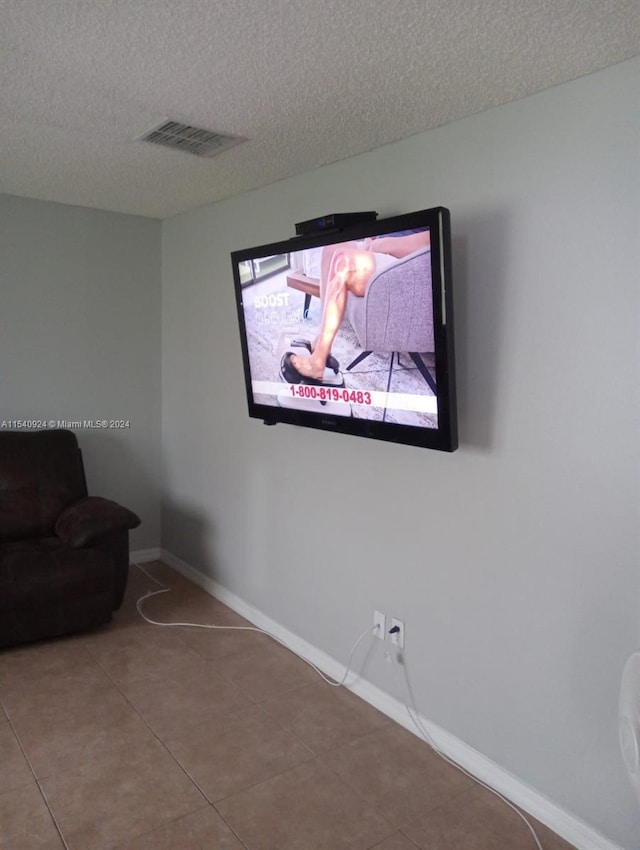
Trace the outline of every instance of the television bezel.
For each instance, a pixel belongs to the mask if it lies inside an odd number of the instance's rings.
[[[451,234],[449,209],[436,207],[331,230],[320,230],[316,233],[231,252],[235,291],[249,416],[263,420],[265,424],[284,423],[450,452],[458,448],[452,279],[451,268]],[[280,254],[419,228],[430,228],[431,242],[432,296],[435,348],[435,363],[438,409],[438,428],[433,428],[331,415],[262,404],[254,401],[244,310],[244,292],[241,285],[239,267],[242,261]]]

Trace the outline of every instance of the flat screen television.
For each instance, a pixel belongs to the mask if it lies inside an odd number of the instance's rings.
[[[438,207],[378,220],[374,218],[340,227],[331,226],[333,215],[305,223],[311,232],[283,241],[231,253],[249,413],[267,424],[288,423],[446,451],[457,449],[450,217],[448,209]]]

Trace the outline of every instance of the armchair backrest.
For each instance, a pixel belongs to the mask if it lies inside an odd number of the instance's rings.
[[[0,431],[0,541],[18,540],[52,536],[55,522],[64,508],[87,495],[87,491],[81,453],[74,433],[66,430],[49,430],[45,431]]]

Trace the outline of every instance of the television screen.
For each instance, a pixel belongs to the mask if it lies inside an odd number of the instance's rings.
[[[449,212],[442,207],[340,228],[320,227],[328,219],[318,219],[318,231],[281,242],[231,253],[250,416],[261,418],[268,424],[283,422],[450,451],[457,448]]]

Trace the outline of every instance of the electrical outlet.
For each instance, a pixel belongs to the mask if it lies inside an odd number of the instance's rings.
[[[386,636],[385,626],[386,618],[384,614],[376,610],[374,612],[374,636],[384,641]]]
[[[391,618],[391,629],[398,627],[398,631],[391,634],[390,636],[392,644],[402,649],[405,647],[405,626],[404,622],[396,618]]]

